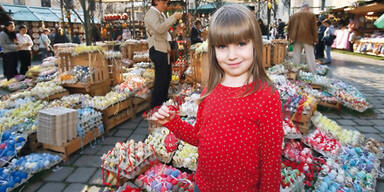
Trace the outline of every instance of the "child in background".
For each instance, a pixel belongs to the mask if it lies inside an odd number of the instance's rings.
[[[208,51],[210,62],[210,72],[207,86],[203,91],[200,101],[195,127],[181,120],[174,112],[164,105],[150,118],[155,121],[170,129],[178,138],[198,147],[199,158],[195,178],[196,182],[195,191],[210,192],[227,192],[231,191],[242,192],[275,192],[280,191],[281,170],[281,158],[283,134],[282,123],[282,108],[279,94],[267,76],[262,63],[262,43],[260,27],[256,20],[256,16],[245,6],[233,4],[224,6],[217,10],[211,21],[208,37]]]

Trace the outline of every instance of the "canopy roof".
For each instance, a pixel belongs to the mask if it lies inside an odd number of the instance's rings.
[[[368,12],[384,12],[384,4],[382,3],[373,3],[371,4],[370,4],[354,8],[349,8],[345,9],[345,11],[353,14],[360,15],[364,15]]]
[[[51,8],[45,7],[32,7],[21,5],[0,4],[3,7],[4,11],[8,13],[13,20],[18,21],[35,21],[56,22],[60,22],[61,14],[61,13],[60,9]],[[81,21],[79,17],[71,10],[71,22],[74,23],[81,23]],[[77,10],[76,12],[78,13],[80,17],[84,18],[84,14],[82,10]],[[99,19],[95,18],[95,23],[99,23]],[[64,18],[64,22],[68,22],[68,18]]]
[[[9,15],[13,20],[18,21],[40,21],[40,19],[28,9],[29,8],[23,5],[17,5],[1,4],[1,5],[5,11],[9,13]]]

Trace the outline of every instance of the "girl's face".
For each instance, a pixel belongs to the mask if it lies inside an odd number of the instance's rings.
[[[224,77],[227,77],[239,79],[244,79],[245,80],[248,76],[250,67],[253,65],[253,61],[254,57],[253,52],[253,42],[250,40],[242,42],[223,45],[215,46],[216,58],[219,65],[224,71]]]

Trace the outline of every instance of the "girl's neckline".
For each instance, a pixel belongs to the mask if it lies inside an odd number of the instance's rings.
[[[252,83],[245,84],[241,86],[232,86],[224,85],[221,83],[219,83],[219,87],[220,86],[224,88],[231,89],[243,88],[249,85],[253,85],[254,83],[255,82],[250,82]]]

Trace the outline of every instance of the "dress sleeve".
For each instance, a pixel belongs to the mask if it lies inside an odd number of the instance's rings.
[[[196,122],[194,126],[182,120],[181,120],[180,116],[176,115],[171,121],[163,125],[172,131],[176,136],[178,138],[192,145],[197,146],[198,146],[199,142],[198,132],[199,132],[201,124],[201,119],[203,107],[203,103],[200,103],[197,113],[197,117]]]
[[[261,180],[260,191],[276,192],[280,191],[281,175],[281,164],[282,142],[283,138],[282,115],[282,107],[279,92],[275,90],[265,98],[265,106],[263,106],[263,110],[261,116],[260,124],[261,154]]]
[[[204,102],[201,102],[198,107],[196,122],[194,126],[193,126],[186,122],[181,120],[180,116],[176,115],[171,121],[163,125],[164,126],[171,130],[176,136],[178,138],[192,145],[197,146],[198,146],[199,142],[199,138],[198,133],[200,129],[202,122],[202,113],[204,106]],[[206,88],[202,91],[201,96],[204,96],[207,90]]]

